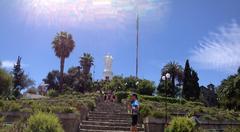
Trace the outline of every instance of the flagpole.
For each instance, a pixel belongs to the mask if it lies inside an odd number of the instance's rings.
[[[136,76],[138,79],[138,75],[139,61],[139,16],[137,12],[136,28],[137,31],[136,36]]]

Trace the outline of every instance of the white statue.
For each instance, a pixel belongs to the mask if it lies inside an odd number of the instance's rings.
[[[104,73],[103,73],[104,75],[104,79],[109,80],[111,80],[113,76],[112,68],[112,64],[113,58],[111,55],[106,55],[104,58],[105,62]]]

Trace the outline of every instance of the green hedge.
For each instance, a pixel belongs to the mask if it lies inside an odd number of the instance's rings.
[[[96,107],[96,98],[99,96],[96,94],[87,94],[83,95],[80,94],[76,95],[63,95],[49,99],[45,99],[33,100],[23,99],[15,101],[0,100],[0,111],[3,112],[24,112],[33,113],[39,111],[45,112],[60,113],[79,113],[80,109],[84,107],[86,107],[92,110]]]
[[[150,101],[163,102],[167,101],[169,103],[174,103],[185,104],[187,101],[184,99],[179,99],[166,97],[156,96],[145,96],[141,95],[141,97],[140,95],[141,99]]]

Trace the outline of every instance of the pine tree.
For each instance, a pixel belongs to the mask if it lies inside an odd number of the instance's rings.
[[[20,93],[23,88],[24,90],[24,72],[22,68],[21,67],[21,58],[22,57],[18,56],[17,62],[14,66],[13,71],[13,95],[16,97],[18,97],[22,94]]]

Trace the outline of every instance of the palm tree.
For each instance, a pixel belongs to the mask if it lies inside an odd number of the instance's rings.
[[[165,75],[166,73],[170,73],[171,77],[171,85],[172,89],[175,89],[176,85],[175,83],[176,79],[177,79],[180,84],[182,83],[183,75],[183,70],[182,66],[177,63],[174,61],[172,62],[170,62],[163,67],[162,71],[162,75]]]
[[[90,55],[92,54],[86,53],[85,52],[81,58],[80,56],[80,65],[81,65],[83,69],[83,73],[86,75],[90,73],[91,66],[93,65],[94,58]]]
[[[73,50],[75,46],[75,43],[72,37],[72,35],[66,32],[60,32],[59,34],[58,32],[54,39],[52,43],[52,47],[54,50],[55,54],[59,59],[60,57],[60,90],[63,91],[63,77],[64,67],[65,59],[69,57],[70,54]]]

